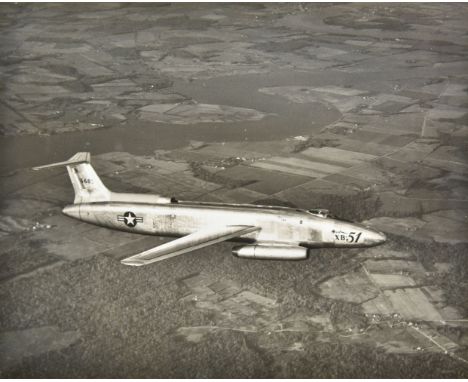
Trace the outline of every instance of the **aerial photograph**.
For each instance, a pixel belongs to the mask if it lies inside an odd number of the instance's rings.
[[[468,378],[468,3],[21,3],[0,3],[0,378]]]

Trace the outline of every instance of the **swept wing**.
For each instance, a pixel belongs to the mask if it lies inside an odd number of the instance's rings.
[[[259,230],[259,227],[246,225],[230,225],[210,228],[201,230],[166,243],[121,260],[122,264],[134,266],[140,266],[167,259],[173,257],[226,240],[244,235]]]

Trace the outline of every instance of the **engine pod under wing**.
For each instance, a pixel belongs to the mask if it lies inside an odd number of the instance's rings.
[[[296,246],[274,245],[247,245],[233,248],[233,254],[240,258],[249,258],[277,260],[297,260],[306,259],[308,251],[307,248]]]

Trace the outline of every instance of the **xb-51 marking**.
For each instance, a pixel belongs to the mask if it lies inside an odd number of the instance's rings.
[[[360,238],[362,234],[362,232],[345,232],[341,231],[337,232],[338,231],[332,231],[335,235],[335,240],[338,241],[342,241],[350,243],[358,243]]]
[[[90,154],[81,152],[76,154],[67,161],[36,167],[35,170],[66,165],[75,193],[74,203],[65,207],[62,213],[79,220],[112,229],[150,235],[175,236],[179,238],[124,259],[120,262],[127,265],[141,266],[173,257],[226,240],[240,241],[245,244],[233,248],[233,254],[242,258],[289,260],[305,259],[308,254],[308,249],[326,246],[345,247],[364,247],[375,246],[386,241],[385,235],[366,226],[341,220],[330,215],[326,209],[307,210],[284,207],[243,204],[233,204],[183,201],[158,195],[121,193],[112,192],[106,188],[90,164]]]

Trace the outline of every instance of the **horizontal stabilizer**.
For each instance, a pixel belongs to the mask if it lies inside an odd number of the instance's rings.
[[[41,170],[41,169],[57,167],[63,166],[74,165],[84,163],[90,163],[90,153],[88,152],[79,152],[69,159],[69,160],[61,162],[58,162],[50,164],[34,167],[33,166],[33,170]]]
[[[244,235],[261,229],[255,226],[241,225],[234,225],[232,226],[223,226],[210,228],[202,230],[163,244],[140,253],[125,259],[121,260],[122,264],[134,266],[140,266],[167,259],[173,257],[223,241]]]

